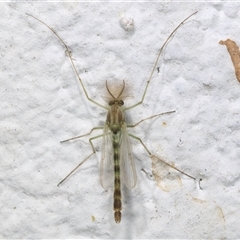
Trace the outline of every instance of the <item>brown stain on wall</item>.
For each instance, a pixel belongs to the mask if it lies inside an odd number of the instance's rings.
[[[228,51],[231,57],[231,59],[233,63],[235,69],[235,73],[238,80],[240,83],[240,53],[239,48],[235,42],[229,39],[228,39],[225,41],[221,40],[219,43],[219,44],[224,45],[226,45]]]

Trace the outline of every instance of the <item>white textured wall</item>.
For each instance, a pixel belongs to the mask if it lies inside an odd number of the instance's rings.
[[[7,238],[235,238],[240,237],[239,223],[240,185],[240,137],[239,108],[240,84],[236,79],[230,58],[225,47],[218,44],[219,40],[233,39],[240,45],[239,11],[240,3],[74,3],[0,3],[0,52],[1,56],[0,93],[1,98],[0,171],[0,238]],[[172,178],[173,171],[163,164],[159,170],[159,176],[163,178],[157,184],[151,177],[151,160],[139,142],[132,140],[139,183],[132,191],[124,190],[123,213],[122,222],[118,225],[114,223],[112,207],[112,192],[107,192],[102,189],[99,182],[99,162],[101,154],[101,139],[95,141],[97,155],[88,160],[76,173],[58,188],[57,183],[82,160],[92,152],[87,138],[62,144],[58,141],[74,136],[85,133],[93,127],[102,125],[105,120],[106,114],[104,110],[87,101],[65,54],[65,49],[49,29],[32,18],[28,17],[25,12],[32,14],[46,22],[58,32],[70,47],[79,72],[91,97],[104,104],[105,89],[105,80],[117,80],[120,85],[124,79],[127,85],[130,98],[125,99],[126,106],[139,100],[159,49],[172,30],[186,17],[196,11],[200,11],[180,28],[166,48],[159,63],[160,73],[156,71],[143,105],[129,111],[128,119],[131,124],[154,114],[176,109],[176,113],[147,121],[131,131],[141,138],[153,153],[195,177],[202,180],[200,184],[180,174]],[[118,24],[122,14],[135,21],[135,31],[128,33]],[[148,176],[140,169],[144,168]]]

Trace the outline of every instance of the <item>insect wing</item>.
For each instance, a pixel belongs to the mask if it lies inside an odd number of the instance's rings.
[[[100,166],[100,182],[102,187],[107,190],[107,189],[111,189],[113,187],[114,179],[114,168],[113,153],[112,138],[112,134],[107,124],[105,124],[104,128],[102,146],[102,154]]]
[[[134,187],[135,187],[137,179],[136,171],[133,157],[130,140],[129,137],[126,124],[125,123],[122,129],[122,133],[120,147],[120,162],[121,176],[122,180],[126,186],[126,187],[130,189]]]

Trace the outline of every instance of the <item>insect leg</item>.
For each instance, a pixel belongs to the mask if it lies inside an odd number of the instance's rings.
[[[148,153],[150,157],[153,156],[160,160],[160,161],[174,169],[179,172],[195,180],[196,180],[196,178],[186,173],[179,169],[174,166],[173,166],[165,161],[156,156],[151,153],[141,139],[141,138],[138,137],[131,134],[129,134],[129,136],[139,141]]]
[[[92,140],[99,138],[103,136],[103,134],[96,136],[89,139],[90,144],[92,148],[93,152],[81,162],[67,175],[64,179],[59,182],[57,186],[58,186],[62,183],[74,172],[86,161],[93,155],[97,152],[96,151],[92,142]]]
[[[105,109],[107,109],[109,108],[105,106],[100,104],[89,97],[87,92],[85,88],[81,78],[80,77],[78,73],[72,57],[71,54],[71,52],[69,48],[63,40],[57,33],[54,29],[47,25],[46,23],[30,14],[26,13],[25,14],[35,19],[45,25],[49,30],[53,32],[58,39],[59,39],[66,49],[66,52],[69,58],[72,65],[74,71],[81,85],[85,95],[86,96],[88,100],[97,105]]]
[[[147,119],[151,119],[162,115],[173,113],[176,111],[168,111],[170,112],[166,112],[154,115],[147,118],[143,119],[136,123],[132,125],[127,125],[127,127],[131,128],[135,127],[144,121],[149,120]]]
[[[146,84],[146,86],[141,99],[139,102],[131,106],[124,109],[125,110],[127,110],[135,107],[143,103],[143,102],[145,98],[145,96],[147,92],[148,87],[153,75],[155,70],[161,54],[164,48],[169,41],[173,35],[184,22],[185,22],[191,17],[197,13],[197,11],[195,12],[182,21],[173,31],[166,40],[160,49],[159,53],[158,54],[152,70],[150,75]]]
[[[90,132],[83,135],[78,136],[74,137],[61,141],[59,142],[62,143],[72,140],[80,138],[86,136],[90,135],[93,131],[99,129],[103,129],[103,127],[95,127],[91,129]]]

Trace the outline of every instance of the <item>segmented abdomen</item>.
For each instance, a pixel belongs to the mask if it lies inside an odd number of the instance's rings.
[[[120,174],[120,170],[119,157],[120,159],[119,152],[120,147],[119,143],[119,139],[118,134],[113,134],[113,141],[114,159],[114,172],[115,176],[114,181],[114,207],[113,205],[115,221],[116,223],[120,223],[121,219],[122,202],[121,201],[121,185]]]

